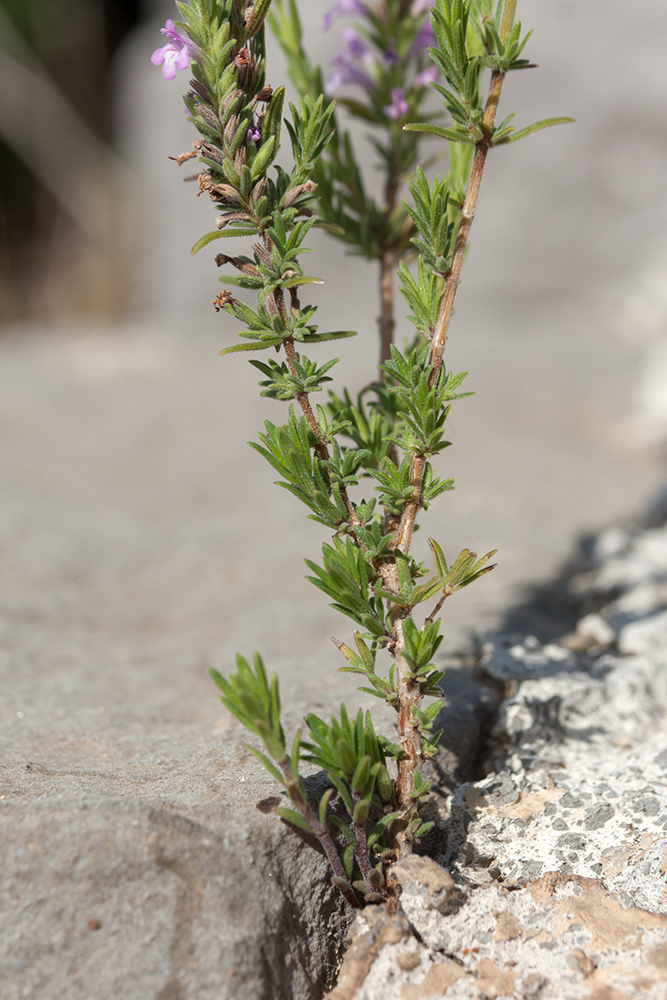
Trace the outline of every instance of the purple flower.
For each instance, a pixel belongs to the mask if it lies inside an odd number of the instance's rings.
[[[408,106],[403,89],[399,88],[394,88],[391,92],[391,103],[384,107],[384,111],[390,119],[396,120],[408,113]]]
[[[378,80],[386,78],[386,72],[383,68],[398,65],[401,61],[394,43],[390,42],[385,50],[379,54],[369,46],[363,34],[352,27],[345,27],[341,33],[344,45],[344,50],[331,58],[333,72],[325,87],[325,92],[330,95],[343,85],[358,86],[371,93],[378,84]],[[324,16],[324,30],[329,29],[336,18],[346,16],[356,16],[368,19],[370,12],[369,6],[361,0],[337,0]],[[428,17],[423,20],[414,36],[406,57],[408,61],[417,62],[429,46],[435,43],[434,32]],[[391,119],[398,119],[408,111],[403,89],[395,88],[392,92],[392,102],[384,109]],[[410,15],[417,17],[431,8],[431,1],[413,0]],[[423,89],[434,78],[432,70],[426,70],[417,74],[414,86]],[[413,72],[417,73],[419,66],[415,64]]]
[[[411,8],[411,12],[414,16],[425,12],[431,8],[433,4],[432,0],[414,0]]]
[[[429,46],[435,46],[435,36],[431,21],[427,18],[417,32],[408,53],[408,58],[416,58],[425,53]]]
[[[424,88],[430,84],[436,82],[439,77],[439,72],[436,66],[432,66],[419,73],[415,79],[414,84],[416,88]]]
[[[398,64],[400,61],[400,57],[399,57],[394,44],[390,43],[384,54],[384,59],[387,64],[394,65]]]
[[[329,96],[342,85],[357,85],[368,91],[374,90],[375,82],[371,76],[353,62],[346,53],[338,53],[332,57],[331,63],[335,70],[325,86],[325,93]]]
[[[254,124],[249,126],[247,133],[247,141],[258,142],[261,138],[261,130]]]
[[[197,59],[199,50],[197,46],[189,39],[177,31],[172,20],[168,19],[165,26],[161,31],[170,40],[164,46],[155,50],[151,57],[152,63],[157,66],[162,64],[162,75],[165,80],[174,80],[177,71],[188,69],[191,59]]]
[[[345,44],[348,56],[357,59],[366,60],[372,56],[370,49],[359,32],[353,28],[347,27],[341,31],[343,40]]]
[[[355,15],[368,16],[368,9],[364,3],[359,0],[337,0],[329,10],[325,12],[323,20],[323,28],[325,31],[329,30],[335,20],[340,17]]]

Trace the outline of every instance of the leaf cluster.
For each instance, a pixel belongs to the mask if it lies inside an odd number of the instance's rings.
[[[331,382],[332,378],[327,374],[339,359],[333,359],[320,366],[306,358],[298,355],[289,362],[279,363],[271,359],[267,363],[254,359],[249,362],[267,377],[258,384],[264,387],[261,395],[285,401],[292,400],[301,394],[321,391],[325,382]]]
[[[226,679],[213,669],[209,672],[220,689],[222,703],[247,729],[262,740],[266,753],[251,745],[246,747],[285,789],[291,805],[280,805],[276,811],[285,821],[319,837],[338,873],[332,880],[348,895],[353,887],[369,901],[382,901],[384,889],[382,857],[386,849],[383,837],[399,814],[394,808],[394,787],[386,766],[387,751],[397,756],[401,750],[376,734],[370,714],[360,712],[352,722],[344,705],[338,718],[332,717],[330,725],[312,713],[305,718],[310,741],[302,741],[300,731],[296,734],[289,756],[280,719],[280,699],[276,674],[269,682],[260,656],[255,654],[252,668],[242,656],[237,657],[237,672]],[[315,810],[310,803],[299,771],[302,760],[323,768],[332,786],[321,798]],[[338,791],[348,815],[347,822],[328,808],[334,790]],[[343,845],[339,858],[330,834],[330,823],[342,834]],[[373,866],[370,854],[376,855],[377,863]]]
[[[381,639],[385,644],[390,637],[385,621],[385,614],[382,598],[375,592],[374,585],[378,579],[378,571],[365,552],[349,537],[335,537],[332,544],[325,543],[322,548],[322,566],[309,559],[304,561],[314,575],[306,578],[333,600],[331,607],[350,618],[376,640]]]
[[[285,735],[280,720],[281,709],[278,680],[275,673],[269,683],[261,657],[256,653],[252,668],[240,654],[236,656],[237,673],[225,678],[217,671],[211,668],[210,675],[222,692],[220,699],[229,712],[237,718],[246,729],[261,739],[271,760],[255,748],[249,747],[250,751],[259,758],[270,773],[282,784],[285,778],[271,761],[284,762],[287,758]]]
[[[392,379],[393,384],[390,390],[402,403],[403,412],[396,443],[403,451],[425,458],[436,455],[451,444],[444,437],[445,423],[453,401],[472,395],[472,393],[460,393],[456,391],[466,377],[466,372],[455,374],[441,368],[432,384],[428,344],[420,350],[413,350],[405,354],[392,344],[391,359],[382,367]],[[432,480],[431,488],[433,492],[430,500],[440,492],[451,487],[451,481]]]
[[[375,732],[370,714],[359,711],[354,721],[350,720],[345,706],[341,706],[340,718],[331,717],[330,725],[312,713],[305,719],[311,740],[303,743],[304,759],[324,769],[341,798],[347,813],[347,821],[332,812],[329,819],[343,837],[343,848],[341,857],[347,878],[352,881],[356,873],[359,877],[351,884],[370,901],[381,901],[383,884],[382,857],[386,849],[383,837],[400,814],[394,808],[394,787],[386,767],[385,742]],[[377,865],[372,866],[371,855],[377,859]]]
[[[432,12],[432,20],[437,46],[428,49],[431,58],[444,77],[445,83],[434,82],[432,86],[442,95],[444,105],[452,119],[451,125],[444,127],[426,119],[408,122],[404,127],[407,131],[438,136],[451,142],[476,146],[483,142],[492,147],[519,140],[545,127],[573,121],[565,117],[544,119],[517,131],[511,124],[514,113],[488,131],[484,124],[484,111],[480,98],[481,72],[488,67],[494,74],[503,75],[511,71],[533,68],[533,64],[522,55],[532,31],[522,34],[521,22],[514,23],[515,0],[437,0]]]
[[[288,423],[280,427],[267,420],[264,433],[259,433],[261,444],[250,442],[250,446],[265,458],[274,469],[283,477],[278,484],[296,497],[311,510],[310,518],[335,531],[348,521],[348,512],[340,495],[340,490],[332,483],[327,466],[315,448],[315,436],[304,417],[298,417],[290,405]],[[347,472],[347,482],[354,482],[354,457],[346,466],[347,455],[340,453],[342,478]]]
[[[368,76],[369,86],[358,89],[354,97],[345,92],[336,94],[337,106],[370,128],[368,137],[378,156],[378,164],[387,179],[387,190],[395,193],[403,178],[410,176],[423,158],[419,137],[402,129],[404,118],[433,117],[423,109],[429,88],[420,79],[428,64],[427,54],[419,54],[418,37],[424,26],[425,12],[414,14],[411,5],[401,0],[388,0],[379,13],[371,3],[355,26],[369,54],[362,69]],[[334,137],[314,164],[312,176],[317,186],[317,212],[332,234],[347,244],[351,251],[371,259],[378,259],[389,249],[401,258],[409,251],[414,226],[403,205],[392,195],[385,201],[377,197],[365,182],[351,133],[337,120]],[[300,93],[307,94],[313,99],[324,93],[333,111],[334,101],[326,92],[321,68],[310,61],[303,44],[303,32],[295,0],[275,0],[269,22],[287,60],[289,75]],[[406,115],[396,119],[388,114],[396,90],[403,94],[408,108]],[[332,122],[341,117],[335,111]]]
[[[494,565],[487,565],[489,559],[495,555],[497,550],[493,550],[478,559],[477,554],[467,549],[461,551],[452,565],[448,565],[442,549],[434,539],[428,539],[434,558],[437,576],[432,583],[437,579],[438,586],[429,592],[427,600],[441,589],[447,596],[469,585],[494,569]]]
[[[455,222],[449,211],[449,178],[436,175],[431,186],[421,168],[417,168],[415,179],[408,186],[414,203],[406,208],[413,219],[420,236],[412,239],[411,243],[419,252],[421,261],[429,267],[434,275],[445,278],[449,272],[456,234]]]

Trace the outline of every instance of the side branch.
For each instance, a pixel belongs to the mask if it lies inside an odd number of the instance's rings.
[[[411,793],[414,787],[414,776],[423,758],[421,737],[412,716],[412,708],[418,708],[422,698],[421,688],[404,656],[405,645],[401,608],[395,606],[390,609],[394,642],[391,651],[396,663],[399,713],[398,724],[399,741],[405,755],[398,763],[398,774],[396,784],[396,808],[402,813],[395,825],[394,842],[400,858],[410,853],[412,848],[408,833],[408,827],[416,809]],[[477,144],[468,188],[461,215],[450,272],[445,285],[437,322],[431,344],[429,385],[434,386],[442,365],[448,330],[466,249],[476,209],[486,157],[491,146],[491,137],[504,76],[501,72],[493,72],[483,120],[483,136]],[[426,468],[426,456],[413,454],[411,465],[412,496],[405,506],[396,536],[396,548],[406,555],[409,551],[416,519],[422,504],[423,481]],[[398,590],[397,570],[395,560],[382,571],[387,590]]]
[[[284,777],[285,786],[292,804],[305,820],[322,847],[334,873],[335,883],[352,909],[360,909],[360,904],[347,877],[341,861],[328,829],[320,824],[319,819],[302,793],[302,786],[297,776],[293,773],[290,761],[286,758],[278,763]]]
[[[296,399],[316,439],[315,448],[321,460],[326,461],[330,460],[330,453],[312,408],[308,393],[303,392],[296,394]],[[355,511],[351,500],[344,486],[338,486],[339,493],[346,510],[350,524],[355,525],[361,524]],[[296,359],[296,353],[293,341],[287,338],[283,343],[287,358],[293,373],[297,374],[293,364]]]
[[[379,261],[380,267],[380,279],[379,283],[381,311],[378,322],[380,337],[380,348],[379,365],[381,366],[391,359],[391,347],[394,341],[395,324],[394,311],[393,288],[394,273],[396,265],[396,255],[393,249],[384,249],[381,254]],[[380,369],[380,378],[385,381],[386,377],[384,372]]]
[[[483,121],[483,137],[477,144],[466,197],[462,208],[450,273],[447,278],[436,326],[431,343],[429,386],[433,386],[440,372],[461,271],[470,234],[476,211],[483,173],[488,152],[491,147],[491,137],[505,73],[493,71]],[[421,504],[421,492],[426,462],[423,457],[413,456],[411,474],[413,496],[404,509],[397,537],[397,548],[406,555],[409,550],[415,523]]]

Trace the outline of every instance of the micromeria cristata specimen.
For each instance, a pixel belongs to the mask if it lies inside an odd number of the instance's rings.
[[[505,75],[532,67],[523,54],[529,36],[515,20],[514,0],[338,0],[323,14],[326,31],[340,18],[348,18],[328,80],[306,55],[296,0],[194,0],[177,4],[182,20],[165,24],[166,43],[151,57],[168,81],[188,67],[193,75],[184,102],[200,137],[176,161],[198,160],[197,189],[209,196],[217,212],[215,228],[196,243],[193,253],[220,239],[240,238],[247,254],[216,254],[217,266],[233,268],[221,281],[257,295],[252,305],[226,288],[212,304],[242,323],[241,342],[220,352],[270,350],[267,359],[253,359],[264,395],[290,403],[286,424],[267,423],[253,447],[276,469],[281,482],[330,533],[318,562],[308,559],[309,578],[356,627],[351,645],[334,640],[348,664],[340,668],[363,676],[362,690],[383,699],[397,711],[397,740],[377,735],[369,713],[350,716],[344,707],[328,722],[311,713],[289,749],[281,723],[277,677],[268,679],[261,658],[237,658],[237,673],[224,677],[212,670],[223,703],[264,746],[248,748],[284,788],[289,802],[277,809],[282,819],[316,836],[331,863],[332,879],[351,907],[395,899],[386,871],[431,827],[420,815],[430,789],[419,768],[437,751],[442,674],[432,662],[442,640],[439,613],[446,599],[490,571],[491,552],[480,558],[466,548],[449,564],[439,543],[429,538],[434,568],[416,562],[409,552],[418,516],[454,482],[437,476],[431,461],[448,446],[444,425],[467,373],[448,372],[443,362],[448,330],[488,152],[566,118],[549,119],[515,130],[511,115],[495,124]],[[315,307],[302,303],[303,290],[321,279],[304,273],[300,260],[310,228],[320,226],[379,267],[379,369],[357,398],[328,391],[326,401],[314,407],[310,395],[323,390],[337,359],[313,361],[305,353],[323,342],[354,336],[350,331],[318,331]],[[367,191],[352,140],[337,119],[343,112],[368,124],[384,178],[379,202]],[[268,23],[282,48],[299,97],[283,120],[285,86],[267,82],[264,37]],[[326,770],[331,786],[318,802],[310,802],[299,769],[303,759]],[[394,343],[396,276],[415,331],[403,350]],[[426,141],[429,156],[447,154],[449,172],[429,179],[421,169]],[[291,170],[276,163],[285,129],[291,148]],[[443,98],[439,112],[424,107],[433,89]],[[342,803],[335,812],[328,807],[335,791]],[[354,498],[361,482],[372,498]],[[412,201],[401,201],[406,181]]]

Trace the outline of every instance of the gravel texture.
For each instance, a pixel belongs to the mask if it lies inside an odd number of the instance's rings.
[[[662,593],[667,574],[667,527],[632,530],[615,529],[600,536],[593,551],[594,566],[571,580],[571,591],[581,601],[607,597],[597,613],[588,613],[561,643],[544,645],[532,637],[498,635],[481,647],[480,669],[506,692],[487,738],[485,779],[461,784],[441,813],[438,863],[428,858],[410,858],[394,870],[403,888],[401,902],[405,933],[387,937],[362,976],[359,956],[373,926],[390,917],[363,913],[352,928],[353,943],[341,973],[336,1000],[413,1000],[496,997],[544,1000],[579,1000],[608,997],[618,1000],[663,1000],[667,995],[667,630]]]

